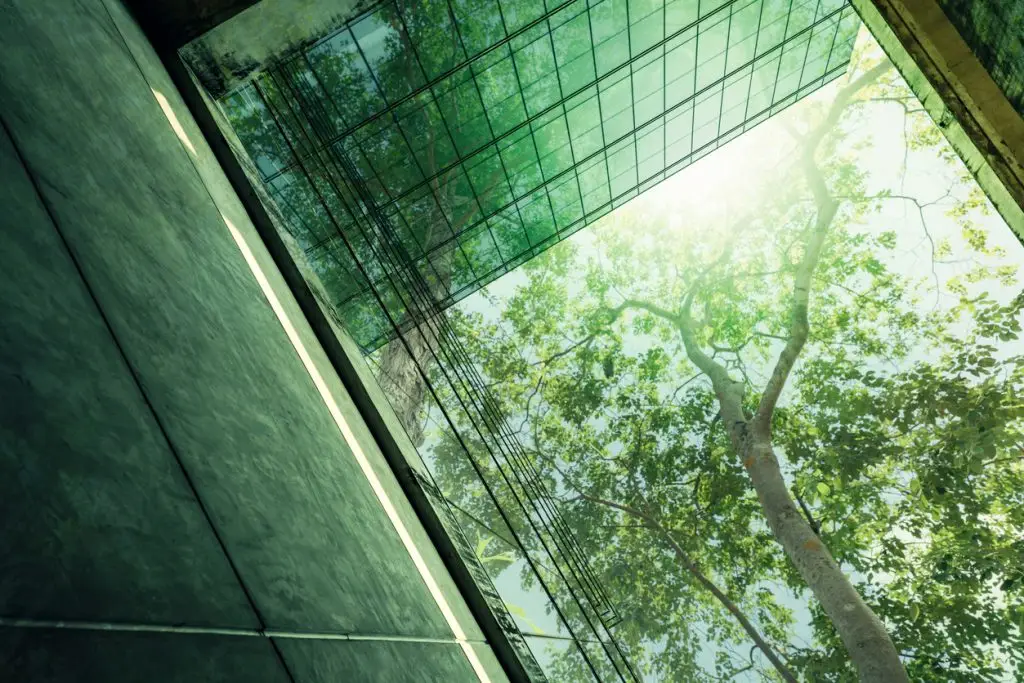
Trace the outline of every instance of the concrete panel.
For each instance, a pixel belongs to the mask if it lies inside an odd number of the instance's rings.
[[[6,134],[0,130],[0,199],[4,240],[0,255],[0,544],[0,616],[212,625],[254,626],[255,618],[153,417]]]
[[[339,433],[231,237],[213,200],[100,1],[20,0],[8,4],[0,34],[5,50],[0,72],[2,114],[36,178],[145,391],[191,475],[268,626],[316,631],[449,636],[450,631]]]
[[[296,683],[415,683],[430,681],[450,683],[468,683],[478,679],[458,644],[449,643],[394,642],[378,641],[339,641],[279,639],[277,643]],[[493,681],[505,680],[503,676]]]
[[[265,638],[171,633],[121,633],[97,631],[0,628],[0,680],[32,683],[291,683],[269,640]]]

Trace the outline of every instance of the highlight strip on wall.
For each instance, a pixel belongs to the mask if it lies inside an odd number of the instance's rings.
[[[287,336],[311,378],[346,443],[352,452],[362,472],[393,526],[444,618],[481,683],[490,683],[489,677],[466,635],[465,631],[442,592],[394,505],[332,394],[244,237],[234,224],[222,212],[221,216]]]

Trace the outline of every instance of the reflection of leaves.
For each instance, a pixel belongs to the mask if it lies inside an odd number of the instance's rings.
[[[545,631],[538,626],[535,622],[530,619],[525,609],[506,601],[505,606],[511,614],[517,617],[531,628],[535,634],[542,635],[547,635]]]
[[[481,536],[478,540],[475,549],[475,554],[479,561],[484,565],[493,564],[498,565],[497,572],[499,572],[515,561],[515,554],[511,551],[506,551],[488,555],[486,551],[494,539],[490,537]]]

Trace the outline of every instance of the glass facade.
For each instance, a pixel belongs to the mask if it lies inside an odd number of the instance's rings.
[[[332,180],[317,160],[341,151],[352,160],[378,207],[395,227],[408,254],[444,308],[598,218],[845,71],[860,21],[845,0],[584,0],[545,4],[537,0],[402,1],[385,3],[289,57],[222,98],[221,105],[319,281],[321,293],[365,350],[374,349],[393,334],[365,282],[383,273],[362,273],[337,234],[342,230],[361,249],[371,249],[353,229],[352,216],[332,209]]]
[[[940,0],[939,4],[972,50],[1018,112],[1024,117],[1024,3],[1001,0]]]
[[[261,70],[217,102],[249,158],[244,164],[289,239],[299,266],[324,308],[356,339],[378,379],[396,371],[387,397],[418,451],[421,483],[532,680],[570,680],[639,681],[614,630],[620,619],[552,494],[560,484],[541,474],[529,441],[507,421],[446,308],[845,72],[861,22],[845,0],[579,0],[547,4],[534,0],[401,0],[382,4]],[[458,504],[453,485],[476,502],[472,511]]]

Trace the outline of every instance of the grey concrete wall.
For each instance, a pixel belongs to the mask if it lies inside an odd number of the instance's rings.
[[[477,678],[354,453],[361,449],[452,612],[494,680],[503,679],[478,629],[380,454],[148,43],[117,0],[1,0],[0,5],[0,203],[4,242],[0,258],[0,681],[469,681]],[[280,303],[276,311],[228,228],[232,224]],[[281,315],[294,323],[297,342],[310,354],[304,364],[281,322]],[[341,421],[352,430],[347,441],[322,394],[335,399]],[[315,387],[310,369],[324,380]]]

